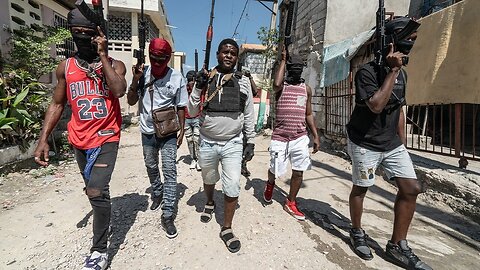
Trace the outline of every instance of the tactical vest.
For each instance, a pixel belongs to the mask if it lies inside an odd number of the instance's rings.
[[[205,111],[210,112],[244,112],[246,102],[247,98],[247,94],[241,92],[239,82],[241,75],[236,74],[230,78],[223,86],[213,97],[210,101],[205,103],[203,107]],[[223,74],[215,74],[210,80],[206,95],[207,98],[214,94],[216,90],[217,86],[220,82],[219,77]]]

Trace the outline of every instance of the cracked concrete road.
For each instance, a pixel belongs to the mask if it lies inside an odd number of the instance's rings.
[[[307,216],[307,222],[298,222],[281,209],[289,183],[284,179],[277,180],[273,204],[265,205],[262,201],[262,193],[267,174],[269,155],[267,150],[270,137],[257,136],[255,158],[248,164],[253,176],[241,179],[242,188],[233,228],[242,243],[242,249],[236,254],[229,253],[218,236],[223,216],[223,204],[221,190],[215,193],[217,205],[216,214],[209,224],[200,223],[200,215],[204,202],[200,172],[189,170],[186,144],[179,149],[178,178],[178,216],[176,222],[179,232],[178,238],[168,239],[160,227],[160,213],[149,210],[148,182],[143,162],[138,127],[131,127],[123,132],[118,159],[111,183],[112,208],[112,233],[110,240],[111,269],[340,269],[399,269],[384,259],[384,248],[392,230],[393,208],[396,188],[377,176],[377,185],[370,190],[365,201],[364,227],[371,239],[370,244],[375,252],[375,258],[368,262],[362,261],[349,249],[347,232],[349,227],[348,196],[350,189],[350,162],[322,151],[314,155],[312,170],[305,173],[303,186],[299,193],[298,204]],[[92,218],[88,201],[82,191],[82,182],[75,162],[68,162],[58,166],[55,176],[41,180],[23,173],[6,176],[0,187],[3,200],[7,200],[12,204],[0,211],[0,269],[80,269],[90,244]],[[435,269],[480,269],[480,226],[456,213],[427,194],[420,197],[409,235],[409,243],[416,253]]]

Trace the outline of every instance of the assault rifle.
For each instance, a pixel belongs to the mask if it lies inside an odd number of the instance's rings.
[[[410,20],[404,28],[400,32],[396,33],[386,36],[385,31],[385,16],[386,14],[384,4],[384,0],[379,0],[379,7],[376,14],[376,42],[375,61],[377,65],[382,66],[385,64],[385,57],[388,52],[388,48],[387,45],[391,43],[395,45],[399,41],[403,40],[407,38],[419,28],[420,24],[414,20]],[[408,56],[403,56],[402,61],[403,65],[407,65],[409,60]]]
[[[134,49],[133,56],[137,59],[136,68],[138,69],[141,65],[145,63],[145,53],[146,33],[146,22],[144,16],[144,0],[141,0],[141,9],[139,25],[138,29],[139,31],[139,49]]]
[[[90,9],[84,0],[77,0],[75,4],[80,11],[85,17],[96,25],[100,27],[105,36],[107,36],[108,30],[106,21],[104,17],[102,0],[92,0],[92,5],[94,9],[94,10]]]
[[[207,32],[206,39],[206,43],[205,56],[203,69],[208,70],[209,66],[209,60],[210,56],[211,44],[213,36],[213,28],[214,10],[215,0],[212,0],[210,18],[210,20]]]

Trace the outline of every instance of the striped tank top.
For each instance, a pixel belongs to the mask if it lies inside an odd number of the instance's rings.
[[[307,94],[306,85],[302,83],[298,85],[291,85],[284,82],[284,86],[276,105],[276,116],[274,128],[272,135],[272,140],[287,142],[297,139],[307,134],[306,123],[306,114]]]

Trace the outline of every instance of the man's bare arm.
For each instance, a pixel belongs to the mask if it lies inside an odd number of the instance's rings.
[[[282,53],[280,64],[275,75],[274,83],[273,86],[273,90],[277,93],[283,90],[284,78],[285,71],[286,65],[286,53],[285,48]]]
[[[371,111],[377,114],[382,112],[389,100],[392,93],[394,84],[397,77],[403,64],[402,57],[406,56],[399,52],[394,52],[393,45],[389,43],[390,51],[386,58],[387,63],[390,68],[390,72],[386,76],[384,81],[382,85],[369,100],[365,101],[367,105]]]
[[[403,107],[400,110],[399,120],[397,130],[397,132],[403,144],[406,146],[406,140],[405,123],[405,117]]]
[[[38,144],[34,153],[35,161],[39,164],[43,166],[47,166],[49,159],[49,153],[48,137],[51,133],[54,128],[57,124],[61,117],[67,100],[66,90],[65,67],[66,62],[64,59],[58,66],[56,70],[57,84],[54,90],[52,100],[46,112],[42,130],[41,131]]]
[[[108,57],[108,42],[106,37],[100,28],[101,27],[97,27],[99,34],[94,40],[95,43],[97,43],[97,52],[100,57],[102,64],[102,69],[105,79],[110,91],[112,92],[115,97],[119,98],[125,95],[127,86],[126,79],[125,81],[126,68],[123,62],[118,60],[114,61],[112,66]]]
[[[319,150],[320,144],[320,139],[317,130],[314,117],[313,114],[312,105],[311,107],[312,92],[311,88],[307,85],[306,87],[307,91],[306,113],[306,121],[307,125],[311,132],[313,137],[313,144],[314,142],[313,149],[313,153],[315,153]]]

